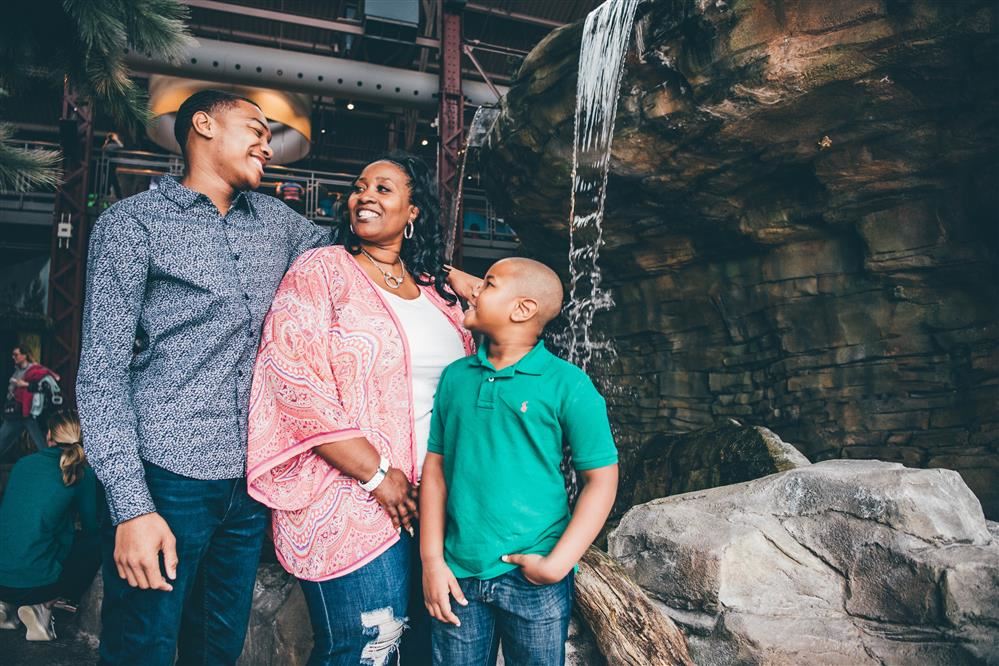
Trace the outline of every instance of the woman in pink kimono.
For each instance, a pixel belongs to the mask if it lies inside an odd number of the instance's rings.
[[[300,256],[283,279],[265,323],[255,369],[249,417],[248,482],[250,495],[273,509],[273,537],[279,562],[302,582],[316,640],[309,665],[382,663],[399,648],[401,634],[422,606],[420,594],[408,605],[411,585],[419,585],[416,490],[426,449],[433,396],[442,368],[473,350],[469,334],[461,327],[462,312],[455,296],[446,285],[436,190],[428,167],[415,156],[396,154],[370,163],[359,176],[347,201],[342,244],[315,249]],[[411,663],[429,662],[429,647],[424,644]]]

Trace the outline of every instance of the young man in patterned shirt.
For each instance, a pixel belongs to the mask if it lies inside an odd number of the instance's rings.
[[[252,369],[263,320],[282,276],[300,252],[330,242],[330,231],[314,225],[275,198],[255,192],[271,154],[268,120],[254,102],[223,92],[206,90],[189,97],[177,112],[175,133],[187,165],[180,181],[165,176],[158,187],[113,204],[97,221],[90,244],[81,360],[77,390],[87,456],[105,489],[110,518],[105,534],[103,623],[99,656],[103,664],[174,664],[175,654],[182,664],[234,664],[242,650],[267,515],[266,509],[247,495],[245,482],[246,422]]]

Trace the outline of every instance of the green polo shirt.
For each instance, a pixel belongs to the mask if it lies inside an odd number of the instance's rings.
[[[505,553],[549,554],[569,523],[570,512],[561,469],[563,439],[568,442],[576,470],[589,470],[617,463],[617,453],[610,429],[605,402],[583,370],[552,355],[540,341],[520,362],[497,371],[488,360],[484,345],[477,353],[448,365],[441,377],[435,399],[428,450],[443,456],[443,470],[447,486],[446,525],[444,549],[445,560],[458,578],[490,579],[517,567],[499,560]]]

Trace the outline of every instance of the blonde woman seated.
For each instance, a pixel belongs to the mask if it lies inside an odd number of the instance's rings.
[[[17,618],[27,627],[27,640],[46,641],[56,638],[51,606],[58,599],[65,599],[75,605],[92,582],[100,561],[97,518],[97,489],[94,473],[86,463],[82,446],[80,423],[76,411],[59,411],[49,417],[46,449],[20,459],[13,467],[0,506],[0,628],[15,629],[19,626]],[[83,531],[74,529],[78,517]]]

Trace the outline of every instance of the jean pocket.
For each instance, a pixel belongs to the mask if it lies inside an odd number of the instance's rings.
[[[514,582],[523,587],[539,589],[549,588],[563,583],[565,579],[562,579],[553,583],[536,583],[529,580],[523,572],[522,567],[518,567],[510,572],[510,573]]]

